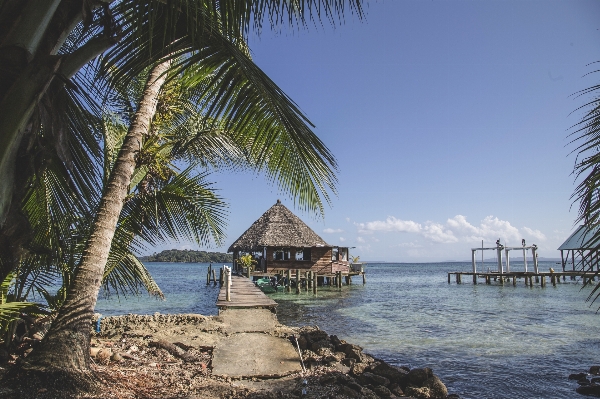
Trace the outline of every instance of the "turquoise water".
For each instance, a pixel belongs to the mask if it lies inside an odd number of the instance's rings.
[[[370,353],[394,364],[412,367],[431,367],[453,392],[464,398],[582,398],[575,392],[576,384],[567,379],[568,374],[587,370],[591,365],[600,364],[600,314],[596,312],[597,306],[584,302],[591,290],[571,281],[555,286],[526,288],[522,280],[516,285],[474,285],[465,277],[463,285],[447,284],[447,271],[469,271],[469,263],[433,263],[428,264],[368,264],[367,269],[367,285],[355,278],[355,284],[342,290],[323,288],[315,298],[312,293],[292,294],[279,293],[271,296],[279,303],[278,316],[281,322],[290,325],[317,325],[330,333],[362,346]],[[148,266],[168,298],[162,302],[143,297],[124,300],[100,300],[96,309],[104,315],[130,313],[176,313],[191,312],[216,315],[215,303],[218,287],[206,286],[206,264],[157,264],[149,263]],[[556,264],[540,262],[540,270],[557,269]],[[512,270],[519,270],[519,263],[511,263]]]

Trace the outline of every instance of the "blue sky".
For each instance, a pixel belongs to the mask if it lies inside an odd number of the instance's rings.
[[[211,250],[223,251],[279,198],[329,243],[356,247],[352,252],[363,259],[408,262],[470,259],[469,248],[498,240],[517,246],[523,238],[540,246],[540,257],[559,257],[558,247],[572,231],[578,208],[571,209],[573,155],[566,135],[582,113],[569,114],[586,101],[571,94],[597,83],[600,75],[583,76],[595,68],[589,64],[600,59],[600,1],[408,1],[392,0],[367,3],[364,21],[350,15],[340,27],[312,26],[300,31],[265,32],[249,42],[255,61],[301,108],[316,126],[315,131],[335,155],[339,164],[339,191],[321,220],[294,208],[293,201],[262,177],[249,173],[212,175],[220,194],[230,203],[226,245]],[[163,246],[205,250],[189,243],[176,243]]]

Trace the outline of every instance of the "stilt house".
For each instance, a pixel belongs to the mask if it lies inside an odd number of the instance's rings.
[[[560,251],[563,271],[565,271],[568,263],[571,263],[572,270],[592,271],[599,270],[599,260],[600,240],[597,236],[600,227],[590,227],[586,225],[580,225],[572,234],[558,249]]]
[[[239,272],[239,266],[234,262],[243,254],[252,254],[257,261],[255,268],[256,273],[274,274],[289,270],[298,270],[302,272],[312,271],[319,275],[331,275],[337,272],[348,273],[350,269],[348,247],[339,247],[328,244],[278,200],[278,201],[257,220],[229,247],[228,252],[233,252],[234,266]]]

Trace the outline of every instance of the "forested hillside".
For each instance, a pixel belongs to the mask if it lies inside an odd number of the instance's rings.
[[[165,250],[159,253],[155,253],[151,255],[138,258],[144,262],[174,262],[197,263],[232,263],[232,254],[230,254],[215,252],[198,251],[190,250],[182,250],[173,249],[169,250]]]

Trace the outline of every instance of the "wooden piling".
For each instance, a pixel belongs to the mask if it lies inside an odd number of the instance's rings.
[[[305,287],[305,291],[307,291],[308,293],[309,287],[309,272],[304,272]]]
[[[543,289],[546,285],[546,278],[545,276],[541,276],[541,286]]]
[[[215,285],[217,284],[216,277],[216,273],[215,269],[212,269],[212,276],[213,284]]]
[[[516,286],[516,277],[514,274],[512,278],[513,286]]]
[[[473,275],[473,284],[476,285],[477,283],[477,275],[475,272]]]
[[[451,282],[451,273],[448,273],[448,284],[452,283]]]
[[[222,287],[224,280],[224,270],[221,266],[219,274],[219,283]]]
[[[313,294],[316,295],[317,293],[317,285],[318,278],[316,273],[314,272],[312,272],[313,282],[313,287],[312,285],[313,290]]]
[[[552,284],[555,288],[556,284],[556,276],[552,275],[551,279],[552,283]]]
[[[366,284],[366,275],[363,271],[362,275],[363,281],[363,285]]]
[[[459,283],[459,273],[456,273],[455,276],[455,280],[458,285]]]
[[[307,274],[308,278],[307,279],[307,292],[311,287],[312,289],[313,273],[312,271],[308,271]]]
[[[301,292],[300,287],[300,274],[298,269],[296,269],[295,277],[296,293],[297,294],[299,294]]]
[[[286,278],[287,280],[286,292],[290,293],[291,291],[291,269],[289,269],[287,270],[287,274]]]

